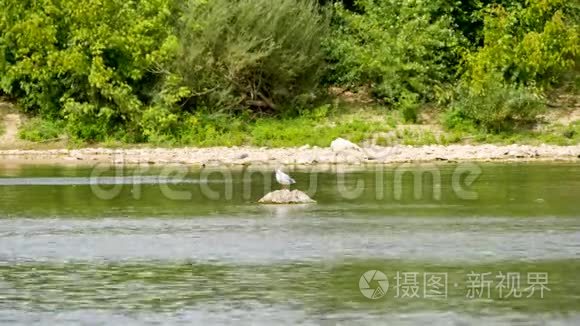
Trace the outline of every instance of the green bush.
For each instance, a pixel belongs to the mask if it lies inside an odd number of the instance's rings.
[[[85,139],[102,140],[111,133],[135,130],[142,106],[151,99],[150,89],[156,84],[156,76],[150,71],[159,58],[159,49],[171,31],[169,23],[172,16],[172,0],[160,0],[126,1],[122,0],[40,1],[5,0],[0,14],[0,89],[10,96],[16,98],[24,109],[51,119],[64,119],[73,136]]]
[[[225,0],[189,0],[178,25],[178,41],[175,45],[175,59],[164,68],[168,73],[160,98],[164,106],[179,104],[184,110],[191,111],[201,108],[213,112],[234,112],[249,108],[259,111],[279,113],[304,105],[316,91],[324,57],[319,45],[327,30],[327,24],[316,3],[310,0],[241,0],[237,1]]]
[[[506,84],[499,78],[494,79],[489,79],[483,84],[481,89],[475,89],[471,87],[461,87],[459,93],[459,98],[453,105],[451,112],[447,114],[446,122],[447,126],[452,128],[461,127],[462,121],[466,120],[471,121],[478,127],[483,130],[489,132],[497,132],[513,130],[515,128],[527,125],[536,121],[537,116],[544,111],[545,105],[540,95],[532,89],[521,86],[516,86],[512,84]]]
[[[561,0],[531,0],[526,2],[526,7],[516,6],[505,8],[500,5],[487,6],[483,11],[484,21],[483,38],[484,46],[466,55],[466,61],[464,80],[468,80],[472,87],[480,89],[492,75],[501,75],[505,82],[528,86],[550,87],[559,83],[568,71],[573,70],[578,59],[580,36],[580,30],[577,17],[573,14],[575,5],[573,1]]]
[[[267,0],[190,0],[186,2],[175,0],[110,1],[90,0],[34,1],[4,0],[0,14],[0,91],[17,100],[23,109],[48,119],[65,121],[66,130],[73,138],[101,141],[112,137],[129,142],[179,138],[177,131],[194,112],[234,112],[252,108],[279,114],[310,105],[317,89],[319,74],[323,66],[323,54],[320,48],[320,41],[327,31],[326,21],[317,4],[310,0],[283,0],[275,2]]]
[[[251,143],[256,145],[325,144],[333,137],[345,135],[359,140],[381,126],[362,120],[336,121],[334,126],[320,126],[332,118],[333,107],[319,102],[325,86],[370,89],[375,98],[400,110],[397,114],[408,122],[416,122],[420,106],[429,102],[453,107],[446,114],[446,125],[462,129],[477,128],[501,132],[532,122],[543,107],[542,98],[551,88],[564,84],[579,89],[578,64],[580,11],[575,1],[555,0],[470,0],[466,1],[380,0],[185,0],[78,0],[0,0],[0,93],[16,101],[23,110],[42,119],[32,121],[22,134],[24,138],[41,140],[69,135],[72,139],[94,141],[152,142],[161,144],[236,145]]]
[[[335,5],[335,14],[333,18],[333,35],[324,43],[332,66],[327,78],[330,82],[352,87],[369,85],[375,97],[388,103],[398,103],[404,94],[417,94],[417,101],[434,100],[436,86],[440,86],[453,79],[458,56],[458,49],[460,38],[452,25],[452,18],[448,15],[439,13],[444,1],[392,0],[361,0],[357,2],[357,12],[344,9],[339,3]]]
[[[23,124],[20,128],[18,132],[19,138],[24,140],[36,142],[46,141],[59,139],[64,136],[64,132],[63,128],[62,123],[57,122],[50,120],[42,119],[37,117],[31,119]]]
[[[547,89],[562,82],[568,71],[573,70],[578,57],[578,21],[569,14],[569,2],[561,0],[532,0],[526,2],[525,6],[511,6],[506,9],[500,5],[492,5],[485,8],[482,12],[484,18],[483,39],[483,46],[466,54],[464,71],[453,108],[447,115],[446,122],[447,127],[464,127],[462,119],[473,122],[481,129],[496,132],[509,131],[519,126],[535,122],[537,117],[544,109],[544,102],[541,98]]]
[[[419,105],[417,99],[417,94],[408,92],[404,92],[401,94],[401,98],[398,104],[398,106],[401,111],[404,121],[410,123],[416,123],[418,120],[418,115]]]

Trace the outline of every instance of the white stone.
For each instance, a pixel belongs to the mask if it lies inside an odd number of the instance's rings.
[[[330,147],[333,151],[338,152],[346,150],[354,150],[361,151],[361,148],[357,145],[345,139],[341,138],[338,138],[331,142],[331,143]]]

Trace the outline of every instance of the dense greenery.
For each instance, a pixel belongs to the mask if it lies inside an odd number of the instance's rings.
[[[388,103],[395,104],[405,103],[404,99],[410,98],[414,100],[433,100],[438,87],[452,79],[456,62],[460,39],[457,32],[453,29],[451,16],[439,15],[438,11],[441,6],[441,1],[425,1],[391,0],[386,1],[362,0],[357,3],[362,13],[348,11],[340,4],[336,6],[335,17],[337,28],[332,36],[328,40],[329,59],[333,64],[329,74],[333,81],[347,86],[368,85],[374,96]]]
[[[526,7],[517,6],[507,9],[498,5],[486,7],[483,11],[484,18],[483,37],[484,45],[468,53],[465,57],[464,74],[460,82],[460,91],[456,109],[482,127],[494,131],[506,130],[517,125],[513,122],[533,122],[543,107],[542,94],[551,87],[559,84],[570,76],[568,72],[575,69],[579,48],[578,27],[577,20],[572,21],[573,16],[565,14],[575,8],[568,1],[556,0],[529,1]]]
[[[80,1],[32,1],[8,0],[1,3],[3,9],[0,13],[0,85],[5,93],[15,98],[26,111],[39,114],[48,119],[64,119],[71,136],[86,139],[100,139],[105,135],[117,133],[121,137],[139,134],[138,124],[143,108],[152,97],[157,78],[151,69],[163,54],[165,40],[171,35],[170,22],[174,14],[169,2],[164,0],[139,1],[135,2],[87,0]]]
[[[199,139],[203,143],[221,130],[229,128],[227,124],[207,123],[216,120],[216,114],[247,115],[251,112],[264,112],[280,115],[287,114],[311,105],[324,62],[320,45],[327,28],[325,18],[318,12],[318,8],[311,1],[283,0],[278,1],[262,0],[215,0],[210,2],[204,1],[190,1],[183,10],[176,25],[176,35],[169,37],[173,41],[166,62],[155,65],[160,69],[162,81],[151,106],[144,111],[141,123],[143,133],[150,140],[189,138]],[[207,113],[215,116],[207,119]]]
[[[467,1],[375,0],[341,1],[271,0],[109,0],[0,0],[0,93],[13,99],[28,114],[39,116],[20,136],[33,140],[67,136],[78,140],[169,143],[207,145],[244,143],[249,132],[279,145],[275,133],[259,131],[263,121],[268,121],[268,131],[284,124],[283,119],[296,119],[309,128],[316,128],[316,115],[335,108],[326,92],[329,86],[369,93],[377,104],[400,111],[404,121],[416,121],[419,108],[427,106],[447,111],[445,120],[449,128],[472,127],[488,132],[502,132],[531,124],[545,108],[546,96],[555,88],[579,89],[578,64],[580,6],[575,1],[555,0],[471,0]],[[338,127],[328,135],[348,133]]]

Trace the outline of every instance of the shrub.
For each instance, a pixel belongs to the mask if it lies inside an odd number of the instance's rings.
[[[495,132],[508,131],[521,126],[534,122],[539,114],[542,113],[545,108],[544,102],[537,92],[530,88],[504,83],[500,78],[492,79],[490,78],[483,84],[481,89],[477,89],[464,86],[460,87],[459,98],[453,105],[451,111],[447,116],[446,123],[448,127],[460,127],[463,123],[461,121],[466,119],[475,123],[479,128],[489,132]]]
[[[255,110],[279,113],[303,104],[317,88],[320,72],[323,65],[323,54],[319,45],[327,29],[327,24],[316,3],[310,0],[241,0],[237,1],[223,0],[206,1],[202,0],[189,0],[178,25],[178,38],[175,60],[164,68],[168,73],[160,101],[167,107],[178,103],[183,110],[192,111],[202,108],[212,112],[233,112],[250,108]]]
[[[19,138],[24,140],[36,142],[52,140],[58,139],[63,137],[64,132],[63,128],[62,123],[57,122],[50,120],[42,119],[37,117],[31,119],[23,124],[20,128],[18,134]]]
[[[418,113],[419,107],[417,99],[417,94],[412,93],[408,92],[404,92],[401,94],[401,98],[398,104],[398,106],[401,111],[403,118],[405,122],[414,123],[418,122]]]
[[[530,0],[524,7],[515,5],[506,9],[500,5],[492,5],[484,8],[483,46],[468,53],[465,57],[465,71],[462,77],[457,97],[452,110],[447,116],[446,125],[451,126],[462,125],[461,119],[472,121],[479,127],[487,131],[499,132],[513,129],[515,127],[534,122],[545,107],[540,95],[547,89],[561,82],[567,71],[574,69],[578,51],[578,21],[568,14],[569,2],[561,0]]]
[[[275,2],[267,0],[190,0],[185,3],[175,0],[112,1],[89,0],[73,1],[69,0],[44,2],[7,0],[0,14],[0,91],[16,99],[26,111],[40,115],[45,118],[65,121],[66,129],[73,138],[101,141],[111,137],[128,141],[140,141],[179,138],[177,131],[194,112],[238,112],[250,108],[280,113],[310,105],[323,63],[320,41],[327,29],[326,20],[313,0],[283,0]]]
[[[580,42],[578,20],[572,15],[573,3],[565,0],[529,0],[526,7],[514,6],[507,9],[500,5],[489,6],[483,11],[484,19],[484,27],[483,31],[484,45],[468,54],[465,59],[466,67],[464,79],[469,81],[472,87],[481,89],[491,75],[501,75],[506,82],[520,85],[548,87],[559,83],[566,72],[574,69],[579,51],[578,43]]]
[[[416,94],[417,101],[433,100],[435,86],[444,84],[453,78],[458,55],[457,51],[460,40],[452,25],[451,17],[439,12],[443,1],[393,0],[362,0],[357,2],[357,12],[346,10],[340,4],[336,4],[333,24],[334,34],[324,43],[332,66],[327,78],[330,82],[342,84],[349,87],[369,85],[375,97],[388,103],[397,103],[404,94]]]
[[[0,89],[8,95],[17,99],[26,111],[39,114],[50,119],[64,119],[67,123],[67,128],[76,137],[99,140],[115,132],[136,130],[142,106],[150,100],[150,90],[156,82],[156,77],[150,70],[160,58],[159,49],[171,31],[169,22],[172,16],[172,0],[152,0],[134,1],[114,0],[108,1],[92,0],[34,1],[6,0],[0,13]]]

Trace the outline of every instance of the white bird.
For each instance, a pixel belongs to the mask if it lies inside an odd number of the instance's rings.
[[[283,172],[278,168],[277,170],[276,168],[276,178],[277,182],[283,186],[283,188],[287,188],[288,187],[292,184],[296,183],[295,180],[288,175]]]

